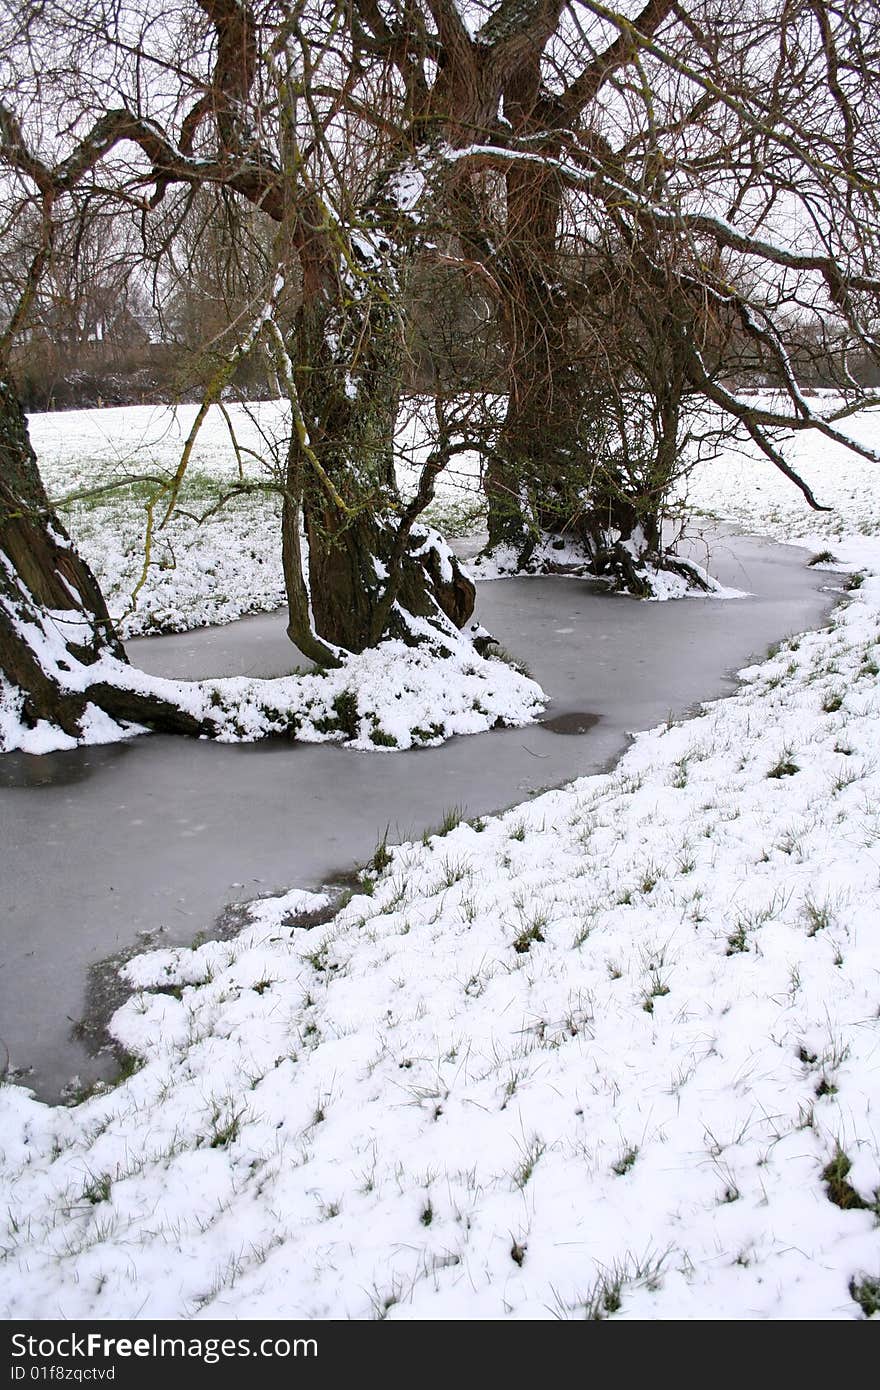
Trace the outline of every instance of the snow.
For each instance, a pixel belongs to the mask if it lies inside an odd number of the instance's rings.
[[[473,578],[478,581],[488,581],[518,575],[554,573],[566,577],[583,577],[588,572],[581,546],[567,538],[544,533],[536,545],[525,569],[520,566],[517,548],[508,544],[501,544],[475,558],[470,564]],[[701,587],[681,574],[659,568],[646,560],[630,543],[628,548],[638,562],[635,572],[649,581],[652,590],[647,601],[664,602],[672,599],[695,598],[735,599],[749,596],[746,591],[720,584],[703,565],[691,560],[691,568],[706,587]]]
[[[829,512],[816,512],[805,506],[800,493],[750,445],[730,450],[716,463],[695,469],[684,484],[689,508],[711,515],[723,515],[725,520],[786,542],[795,542],[819,550],[838,547],[847,536],[875,536],[880,534],[880,493],[876,485],[877,465],[828,439],[810,432],[789,436],[781,450],[786,461],[810,484],[819,503],[833,507]],[[866,448],[875,447],[880,440],[880,410],[870,409],[848,419],[848,433]],[[827,416],[840,402],[829,396],[815,403]]]
[[[414,163],[410,162],[399,169],[389,181],[389,194],[394,204],[401,212],[412,213],[419,201],[425,189],[426,183],[425,175]]]
[[[498,725],[516,726],[532,722],[544,708],[542,688],[501,659],[479,657],[467,640],[450,634],[442,638],[425,621],[423,635],[429,641],[414,648],[395,638],[357,655],[346,655],[340,667],[318,673],[266,679],[232,677],[190,682],[155,677],[107,656],[89,667],[73,666],[56,633],[30,631],[32,649],[38,652],[44,669],[52,672],[63,687],[87,694],[89,685],[106,682],[118,688],[166,700],[211,729],[213,738],[226,743],[255,741],[274,734],[308,742],[342,742],[348,747],[375,752],[438,745],[451,736],[482,732]],[[114,742],[144,731],[135,725],[120,725],[89,704],[83,736],[79,741],[41,720],[32,729],[22,720],[21,699],[0,673],[0,751],[47,752],[87,744]]]
[[[23,696],[21,691],[11,685],[0,672],[0,753],[16,750],[33,755],[38,755],[71,749],[81,745],[112,743],[131,737],[143,731],[132,725],[121,726],[103,711],[91,704],[87,705],[82,724],[82,738],[76,739],[43,719],[30,724],[22,718]]]
[[[324,926],[304,926],[299,914],[327,907],[326,898],[297,892],[251,905],[251,925],[235,939],[140,956],[125,968],[134,994],[113,1020],[114,1036],[141,1064],[131,1077],[72,1108],[44,1106],[17,1085],[0,1090],[1,1306],[5,1318],[400,1318],[851,1319],[864,1315],[853,1294],[880,1280],[878,1082],[880,1078],[880,525],[867,463],[842,457],[826,440],[792,445],[822,500],[839,502],[837,517],[810,514],[765,464],[731,456],[691,479],[690,494],[704,510],[832,553],[859,575],[827,628],[791,638],[776,654],[744,671],[738,694],[706,705],[695,718],[642,733],[612,772],[582,779],[493,818],[389,849],[390,859]]]
[[[62,517],[83,556],[98,575],[111,612],[125,637],[228,622],[247,613],[274,610],[286,600],[279,550],[280,502],[273,492],[257,491],[233,497],[221,511],[198,523],[224,489],[239,481],[238,467],[223,410],[213,405],[199,433],[181,497],[181,510],[153,539],[153,558],[132,610],[132,594],[142,577],[148,489],[142,484],[133,497],[128,481],[140,477],[169,480],[173,476],[197,412],[195,405],[166,408],[141,406],[30,415],[28,426],[50,497],[56,498],[117,482],[121,490],[75,501],[62,508]],[[287,413],[282,402],[265,402],[246,407],[230,403],[223,407],[234,424],[247,481],[268,484],[283,458]],[[258,460],[243,452],[248,449],[261,456]]]

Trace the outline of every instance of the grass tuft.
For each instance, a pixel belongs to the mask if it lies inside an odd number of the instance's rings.
[[[548,917],[546,913],[541,911],[536,911],[530,921],[524,922],[522,928],[514,940],[513,945],[516,952],[522,954],[528,952],[533,943],[541,943],[545,942],[544,930],[548,924]]]
[[[880,1312],[880,1278],[864,1277],[860,1280],[852,1279],[849,1285],[849,1291],[852,1298],[859,1306],[866,1318],[871,1318]]]
[[[847,1180],[852,1164],[846,1153],[838,1146],[834,1157],[823,1170],[822,1177],[826,1185],[826,1193],[830,1201],[843,1210],[867,1209],[868,1205]]]
[[[779,779],[797,774],[800,770],[799,766],[788,756],[784,754],[777,762],[766,774],[768,779]]]
[[[387,824],[366,867],[376,875],[380,875],[392,861],[393,856],[388,847],[387,843],[391,825]]]
[[[521,1148],[521,1157],[513,1172],[513,1181],[516,1188],[522,1190],[530,1180],[540,1159],[546,1151],[546,1144],[536,1135]]]
[[[433,829],[427,829],[422,836],[422,843],[427,846],[432,837],[442,838],[446,836],[464,820],[464,807],[460,805],[453,805],[444,812],[439,826]]]
[[[624,1150],[619,1158],[612,1166],[611,1170],[615,1175],[624,1176],[635,1164],[639,1151],[638,1146],[629,1146]]]

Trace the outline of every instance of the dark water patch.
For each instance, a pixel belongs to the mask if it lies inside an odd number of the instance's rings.
[[[25,789],[57,788],[80,784],[104,769],[121,761],[130,750],[127,742],[88,748],[77,748],[40,755],[16,752],[0,755],[0,788]]]
[[[554,733],[564,735],[580,735],[588,733],[599,722],[600,716],[590,712],[569,712],[540,720],[542,727]]]

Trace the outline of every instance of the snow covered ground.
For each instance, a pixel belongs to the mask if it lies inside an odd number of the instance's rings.
[[[150,498],[156,491],[156,481],[173,477],[198,408],[126,407],[40,414],[29,417],[30,434],[51,499],[76,498],[61,507],[62,516],[82,554],[99,575],[108,605],[126,637],[231,621],[245,613],[275,609],[285,600],[278,541],[280,508],[276,493],[260,490],[233,497],[221,511],[208,515],[223,489],[241,481],[269,484],[283,457],[284,414],[280,401],[249,406],[213,407],[198,434],[181,497],[181,511],[153,537],[151,563],[144,575],[144,546]],[[236,455],[227,419],[233,426],[240,453]]]
[[[849,536],[880,536],[880,489],[877,484],[877,466],[835,443],[810,432],[787,437],[782,450],[786,460],[813,489],[818,502],[832,509],[826,512],[815,512],[806,505],[801,493],[750,444],[729,450],[721,458],[697,468],[687,479],[680,492],[687,511],[696,510],[785,542],[801,544],[819,551],[830,547],[838,557]],[[838,427],[862,444],[880,449],[880,407],[838,422]],[[837,401],[830,393],[812,407],[830,412]]]
[[[150,500],[159,482],[173,477],[197,413],[197,406],[161,407],[138,406],[30,415],[30,434],[51,499],[62,503],[61,514],[78,548],[99,577],[110,610],[126,638],[229,622],[244,614],[275,609],[286,601],[280,556],[280,501],[271,484],[283,471],[288,408],[281,400],[211,407],[197,435],[177,512],[165,527],[153,531],[150,563],[145,571],[144,546]],[[428,514],[450,536],[469,522],[479,495],[473,457],[439,479],[437,503]],[[400,445],[404,455],[418,457],[418,420],[402,421]],[[256,490],[230,496],[219,511],[216,502],[244,480]]]
[[[278,541],[279,502],[270,486],[283,461],[286,409],[282,401],[212,407],[197,437],[178,514],[153,537],[151,563],[144,572],[144,539],[151,480],[173,476],[197,407],[129,407],[32,415],[28,424],[52,500],[79,497],[62,505],[62,514],[75,542],[100,578],[105,597],[125,636],[184,630],[278,607],[285,600]],[[831,442],[806,434],[788,440],[783,452],[834,511],[819,514],[806,507],[800,493],[749,444],[692,472],[679,492],[686,510],[723,518],[745,529],[822,549],[851,535],[880,535],[880,498],[873,465]],[[476,457],[468,454],[438,480],[436,501],[426,518],[448,537],[466,533],[481,523]],[[417,462],[426,425],[414,414],[402,422],[399,445],[406,456]],[[844,427],[862,442],[880,441],[880,410],[846,420]],[[220,512],[213,510],[219,497],[242,479],[265,487],[230,499]],[[403,468],[404,484],[414,476],[412,468]],[[495,571],[485,568],[476,577],[494,577]]]
[[[817,517],[762,464],[725,462],[691,481],[691,495],[705,511],[833,553],[858,575],[828,630],[801,635],[745,674],[739,694],[706,706],[698,718],[642,734],[611,774],[586,778],[487,821],[455,826],[423,843],[380,849],[360,892],[321,926],[302,918],[325,901],[299,892],[254,904],[251,926],[235,940],[140,956],[126,967],[134,993],[112,1025],[132,1060],[122,1084],[71,1108],[48,1108],[14,1085],[0,1091],[0,1306],[5,1317],[188,1317],[852,1319],[880,1311],[880,543],[871,467],[819,441],[797,442],[803,472],[838,517]]]

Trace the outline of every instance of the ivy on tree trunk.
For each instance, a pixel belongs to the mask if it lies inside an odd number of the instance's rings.
[[[359,652],[390,635],[414,642],[425,632],[410,620],[423,618],[441,628],[462,628],[474,611],[475,588],[445,546],[428,542],[417,518],[433,494],[432,488],[408,506],[400,498],[395,475],[394,448],[403,354],[398,285],[400,261],[386,240],[383,244],[384,265],[355,268],[355,252],[347,260],[323,238],[322,244],[302,249],[303,295],[292,338],[294,356],[286,385],[294,416],[287,463],[283,515],[283,560],[290,615],[289,636],[312,659],[332,664],[341,652]]]

